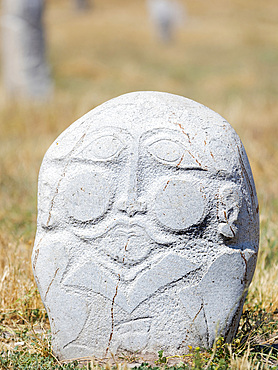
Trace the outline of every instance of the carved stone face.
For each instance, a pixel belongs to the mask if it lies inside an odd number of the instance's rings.
[[[57,336],[56,352],[62,357],[66,356],[66,349],[70,342],[69,350],[84,355],[90,351],[102,356],[112,350],[137,350],[150,352],[157,347],[162,348],[156,337],[161,331],[160,324],[151,319],[158,308],[158,301],[169,295],[172,300],[179,296],[177,312],[187,318],[188,324],[172,322],[182,334],[180,339],[173,335],[166,336],[165,343],[170,342],[169,349],[177,351],[185,341],[185,330],[190,340],[200,344],[201,329],[190,329],[190,315],[184,291],[188,287],[201,286],[221,256],[236,253],[244,267],[244,274],[238,279],[245,279],[238,297],[227,305],[227,311],[231,310],[250,281],[255,266],[254,259],[247,272],[246,261],[258,251],[258,222],[257,201],[251,172],[244,149],[236,133],[224,119],[209,109],[187,99],[164,93],[142,92],[128,94],[108,102],[90,112],[74,124],[57,139],[46,154],[40,173],[38,229],[33,257],[35,272],[42,296],[53,306],[49,293],[51,289],[65,298],[70,293],[80,297],[80,311],[83,303],[91,308],[84,317],[86,325],[76,318],[75,333]],[[104,298],[104,313],[99,315],[99,326],[109,322],[106,339],[90,331],[90,317],[97,318],[99,307],[95,302]],[[54,266],[46,279],[41,270],[46,263]],[[203,304],[198,291],[194,299],[198,301],[193,318]],[[63,327],[63,319],[52,314],[57,328]],[[53,257],[62,249],[63,262],[53,262]],[[201,344],[210,345],[216,330],[212,327],[210,340],[202,339]],[[125,328],[121,322],[130,322],[133,327],[136,320],[135,330]],[[85,344],[81,336],[93,337],[91,345]],[[161,314],[164,318],[171,314],[167,310]],[[41,249],[45,251],[44,256],[39,259]],[[143,321],[141,309],[146,313]],[[224,327],[224,332],[229,332],[230,328]]]

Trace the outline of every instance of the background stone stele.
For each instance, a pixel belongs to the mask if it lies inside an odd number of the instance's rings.
[[[154,353],[162,349],[168,354],[184,354],[189,346],[211,346],[216,336],[221,333],[229,341],[236,331],[246,293],[254,272],[258,250],[259,234],[258,204],[252,175],[245,151],[239,138],[228,122],[210,109],[184,97],[158,92],[134,92],[111,100],[94,109],[73,124],[59,136],[46,153],[40,171],[38,197],[38,226],[32,260],[35,277],[50,320],[54,352],[60,359],[93,356],[101,357],[128,351],[138,351],[143,354]]]
[[[50,74],[50,72],[46,58],[46,48],[44,26],[43,22],[44,0],[2,0],[1,4],[2,8],[1,16],[2,46],[1,44],[2,51],[1,55],[2,61],[2,66],[3,81],[6,93],[9,98],[17,99],[42,100],[49,98],[52,92],[53,84]]]

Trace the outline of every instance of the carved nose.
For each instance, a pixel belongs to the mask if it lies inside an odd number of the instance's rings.
[[[117,203],[116,205],[119,210],[125,213],[130,217],[131,217],[138,213],[145,213],[147,209],[146,202],[138,199],[138,156],[139,158],[138,144],[136,144],[133,149],[131,153],[130,159],[129,168],[123,183],[123,191],[121,199]]]
[[[146,204],[147,203],[143,202],[137,200],[131,201],[121,200],[117,203],[117,207],[120,211],[124,212],[130,217],[134,216],[137,213],[145,213],[147,209]]]

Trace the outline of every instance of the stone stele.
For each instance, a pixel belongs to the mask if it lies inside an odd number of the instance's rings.
[[[238,136],[227,121],[207,107],[186,98],[166,93],[154,92],[134,92],[113,99],[92,110],[74,123],[58,137],[46,153],[40,170],[38,196],[38,225],[32,260],[35,278],[50,320],[54,353],[62,360],[90,356],[103,357],[136,351],[147,356],[162,349],[167,356],[187,353],[188,345],[210,347],[218,335],[223,335],[227,341],[231,340],[237,329],[246,293],[255,269],[259,238],[259,218],[257,197],[250,166],[243,146]]]

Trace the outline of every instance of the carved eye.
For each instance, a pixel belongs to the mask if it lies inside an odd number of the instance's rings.
[[[156,195],[155,209],[157,217],[161,224],[173,230],[184,230],[199,223],[203,218],[205,211],[205,200],[199,184],[195,182],[175,179],[170,179],[159,188]]]
[[[107,211],[113,196],[113,190],[111,185],[111,181],[100,173],[96,172],[83,173],[77,174],[64,184],[65,188],[61,190],[62,198],[64,203],[63,208],[73,220],[76,220],[82,222],[95,221],[103,216]]]
[[[161,140],[156,141],[149,146],[148,150],[150,154],[154,156],[158,160],[167,162],[174,163],[181,160],[184,153],[182,146],[177,143],[170,140],[165,139],[161,139]]]
[[[98,159],[102,160],[106,160],[111,159],[120,153],[120,152],[124,147],[123,143],[116,137],[112,135],[106,135],[96,139],[92,144],[91,149],[92,154]]]

